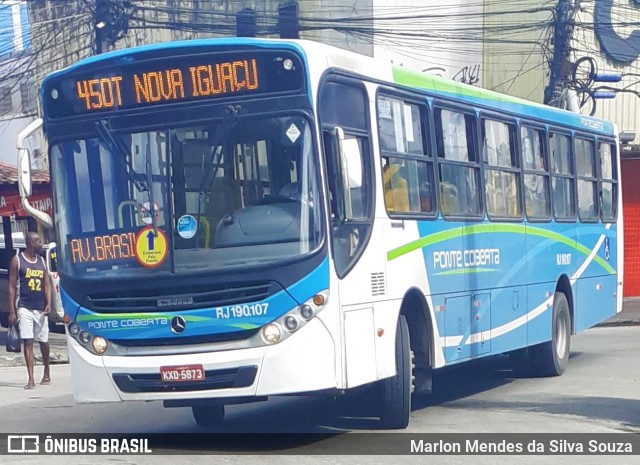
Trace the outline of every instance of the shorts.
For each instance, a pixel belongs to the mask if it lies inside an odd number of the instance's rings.
[[[35,339],[36,341],[45,343],[48,342],[48,338],[49,332],[47,315],[43,311],[31,310],[24,308],[18,308],[17,314],[18,318],[18,326],[20,333],[20,337],[22,340],[29,339]]]

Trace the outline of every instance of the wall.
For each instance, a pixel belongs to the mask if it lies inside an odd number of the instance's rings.
[[[624,252],[625,256],[624,275],[624,296],[640,296],[640,247],[637,246],[640,244],[640,159],[623,161],[622,178],[622,183],[624,226],[625,243]]]
[[[545,62],[542,45],[550,32],[542,26],[553,19],[550,11],[531,12],[523,13],[522,11],[541,6],[540,0],[515,0],[511,3],[486,0],[484,4],[484,28],[485,32],[483,46],[483,87],[525,99],[539,102],[543,101],[544,88],[548,80],[547,74],[548,68]],[[557,2],[547,2],[545,6],[553,8]],[[510,31],[511,27],[518,28]]]
[[[482,86],[482,43],[483,7],[482,2],[470,2],[466,0],[434,0],[427,2],[420,0],[374,0],[375,15],[374,28],[379,32],[375,39],[374,57],[400,65],[475,85]]]

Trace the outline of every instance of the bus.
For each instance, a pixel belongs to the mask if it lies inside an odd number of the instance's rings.
[[[276,39],[226,38],[157,44],[96,55],[46,77],[41,86],[43,120],[20,133],[21,142],[41,126],[48,142],[55,217],[42,219],[55,228],[61,293],[66,317],[73,389],[76,402],[162,401],[165,407],[190,407],[199,426],[223,422],[225,406],[283,395],[335,395],[366,391],[383,428],[406,428],[413,397],[429,394],[435,369],[498,354],[511,354],[517,368],[539,376],[561,375],[568,365],[571,336],[619,312],[622,304],[622,218],[618,138],[614,124],[436,77],[314,42]],[[28,153],[19,142],[20,186],[25,197],[30,192]]]

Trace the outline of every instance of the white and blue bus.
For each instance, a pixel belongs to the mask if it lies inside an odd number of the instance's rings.
[[[158,44],[94,56],[47,77],[41,87],[44,132],[47,139],[54,195],[58,262],[67,326],[74,395],[77,402],[163,401],[166,407],[191,406],[197,424],[211,425],[224,419],[224,406],[280,395],[342,393],[369,385],[383,428],[407,427],[412,396],[430,393],[433,370],[490,355],[512,353],[520,365],[541,376],[560,375],[568,364],[571,336],[617,313],[622,305],[622,214],[617,134],[612,123],[449,81],[320,44],[304,41],[232,38]],[[31,187],[25,170],[21,183],[23,194]],[[21,166],[28,166],[28,151],[22,151]],[[20,141],[36,129],[37,123],[21,134]]]

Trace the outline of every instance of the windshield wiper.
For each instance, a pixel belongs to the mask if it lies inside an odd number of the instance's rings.
[[[116,138],[106,121],[96,121],[96,128],[101,140],[109,152],[113,154],[116,161],[126,174],[130,181],[139,192],[149,192],[149,207],[154,234],[157,235],[156,212],[152,189],[152,172],[150,146],[150,139],[147,147],[145,161],[145,181],[140,180],[138,173],[134,169],[132,165],[132,159],[130,151]]]
[[[203,175],[199,186],[198,199],[197,224],[199,225],[201,216],[202,200],[206,192],[208,196],[212,184],[215,180],[220,164],[220,159],[223,153],[223,146],[227,139],[232,129],[237,123],[239,119],[240,105],[228,105],[226,109],[226,113],[221,124],[218,127],[212,143],[212,149],[207,158],[203,157],[202,169]],[[210,177],[212,166],[216,166],[211,177]],[[199,239],[198,237],[196,247],[199,248]],[[209,178],[211,178],[212,182],[209,182]]]
[[[115,160],[126,174],[131,182],[139,192],[146,192],[150,190],[150,185],[146,182],[140,180],[136,172],[131,164],[131,159],[130,152],[117,140],[108,126],[106,121],[96,121],[96,128],[101,140],[109,152],[115,155]]]

